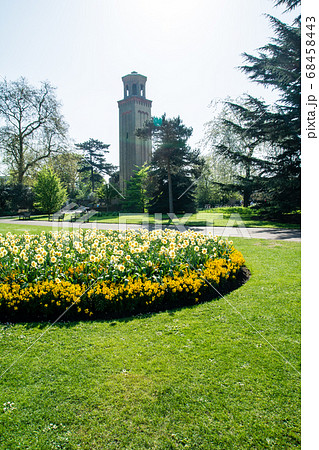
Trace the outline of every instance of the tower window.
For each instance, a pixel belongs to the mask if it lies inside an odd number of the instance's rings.
[[[126,87],[126,96],[129,96],[129,88],[127,84]]]
[[[132,95],[137,95],[137,86],[138,85],[134,84],[132,86]]]
[[[144,86],[142,83],[140,86],[140,92],[141,90],[140,94],[143,98],[145,94],[144,93]]]

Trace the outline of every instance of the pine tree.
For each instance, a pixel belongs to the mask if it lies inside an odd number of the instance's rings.
[[[292,10],[301,4],[301,0],[277,0],[275,4],[275,6],[284,5],[288,6],[287,7],[286,11],[290,11]]]
[[[111,164],[106,162],[106,153],[110,153],[106,150],[111,146],[98,140],[90,139],[88,141],[78,144],[74,144],[77,148],[83,151],[84,157],[83,161],[79,170],[80,173],[87,173],[90,175],[86,178],[90,180],[92,192],[96,191],[95,190],[95,186],[97,182],[102,182],[103,178],[102,174],[111,175],[115,171],[115,167]]]
[[[301,187],[300,174],[301,128],[300,118],[301,114],[301,51],[300,34],[301,22],[299,16],[295,21],[294,26],[290,26],[269,15],[270,21],[277,36],[270,43],[260,49],[258,56],[244,54],[247,64],[241,67],[251,80],[277,90],[280,95],[279,101],[274,106],[273,111],[266,110],[263,115],[263,125],[260,131],[263,140],[274,148],[267,167],[267,171],[261,181],[267,193],[268,203],[273,212],[288,212],[293,210],[300,209],[300,191]]]

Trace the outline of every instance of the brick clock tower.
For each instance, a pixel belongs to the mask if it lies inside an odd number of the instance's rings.
[[[124,89],[124,99],[118,101],[119,113],[119,155],[120,175],[119,173],[120,188],[125,192],[126,183],[130,178],[137,167],[141,167],[145,163],[149,163],[151,159],[151,155],[152,149],[151,140],[146,141],[135,136],[135,132],[138,128],[142,128],[145,121],[151,119],[151,111],[152,101],[146,99],[146,94],[145,85],[148,78],[136,72],[130,74],[122,77]]]

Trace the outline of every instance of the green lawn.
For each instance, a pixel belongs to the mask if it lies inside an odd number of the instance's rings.
[[[48,324],[0,324],[0,373],[16,360],[15,364],[0,380],[0,449],[102,449],[281,449],[300,448],[300,352],[300,243],[234,238],[235,246],[245,254],[252,277],[244,286],[221,299],[189,308],[113,321],[61,323],[50,328]],[[17,359],[45,330],[44,336],[21,358]],[[292,368],[263,338],[269,341],[290,363]],[[231,304],[248,320],[249,324],[233,309]]]
[[[189,226],[204,226],[208,225],[221,226],[232,226],[261,227],[284,228],[291,228],[296,229],[300,228],[300,224],[292,223],[281,223],[277,221],[266,220],[260,219],[257,215],[258,212],[250,208],[238,207],[224,207],[206,211],[201,211],[192,215],[186,219],[184,215],[177,215],[177,220],[186,221],[185,224]],[[158,223],[153,215],[137,213],[120,213],[120,220],[122,223],[137,224],[148,223],[153,224]],[[99,213],[90,219],[90,222],[115,223],[119,223],[119,213]],[[163,214],[160,219],[163,226],[171,225],[173,223],[166,214]],[[48,216],[42,215],[32,217],[33,221],[42,220],[48,220]],[[65,220],[70,220],[71,215],[66,215]]]
[[[184,215],[177,215],[178,219],[182,221],[185,220],[185,224],[189,226],[204,226],[208,225],[221,226],[232,226],[261,227],[286,228],[300,228],[300,224],[282,223],[277,221],[263,220],[257,217],[255,212],[249,208],[237,207],[226,207],[222,208],[215,208],[214,210],[202,211],[192,215],[186,219]],[[143,221],[148,221],[153,224],[156,223],[153,215],[141,214],[129,214],[121,213],[120,216],[122,222],[137,224],[143,223]],[[118,215],[110,213],[111,214],[102,214],[92,217],[90,221],[95,222],[118,223]],[[163,226],[168,225],[173,223],[165,213],[161,218]]]
[[[40,231],[44,231],[48,232],[52,230],[61,230],[62,228],[61,222],[59,225],[55,225],[52,227],[48,226],[34,225],[27,225],[22,221],[16,224],[4,223],[0,223],[0,233],[5,234],[9,232],[13,233],[14,234],[22,234],[26,232],[27,231],[32,234],[38,234],[42,232]],[[68,230],[70,228],[67,228],[63,227],[64,230]]]

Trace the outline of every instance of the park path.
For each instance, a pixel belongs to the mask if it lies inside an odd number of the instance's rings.
[[[181,230],[190,229],[201,232],[205,234],[211,233],[214,235],[226,237],[239,237],[263,239],[293,241],[301,241],[301,230],[290,229],[268,228],[225,227],[201,226],[189,227],[177,226],[176,228]],[[131,229],[148,228],[148,225],[140,225],[123,223],[121,224],[94,222],[87,223],[67,222],[68,221],[60,222],[36,221],[28,220],[8,219],[0,218],[0,223],[20,225],[22,229],[24,225],[31,225],[51,227],[56,229],[58,227],[62,229],[65,228],[77,229],[80,227],[86,229],[96,228],[102,230],[106,230],[110,229],[115,230],[122,230]],[[154,226],[150,225],[150,229],[154,229]]]

